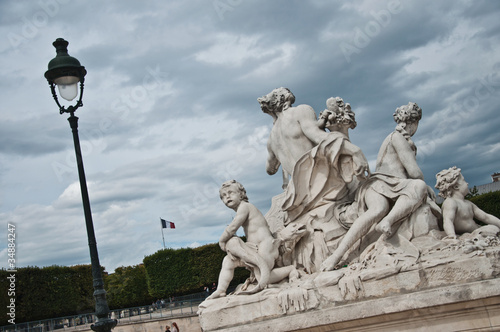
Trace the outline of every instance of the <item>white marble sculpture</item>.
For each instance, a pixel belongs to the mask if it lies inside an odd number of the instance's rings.
[[[224,183],[219,193],[224,204],[236,211],[236,216],[220,238],[220,246],[226,252],[216,292],[199,306],[201,328],[207,331],[252,331],[256,329],[286,331],[401,311],[491,296],[500,296],[500,281],[493,280],[500,274],[500,220],[482,211],[463,197],[468,193],[467,184],[456,167],[438,173],[436,187],[446,199],[443,204],[443,215],[436,204],[434,190],[426,185],[416,158],[416,148],[411,138],[416,132],[423,112],[417,104],[411,102],[396,109],[393,115],[397,128],[383,141],[378,154],[375,172],[371,173],[364,153],[349,140],[349,130],[357,126],[351,106],[339,97],[327,99],[327,108],[318,117],[309,105],[292,106],[296,98],[287,88],[278,88],[258,100],[263,111],[271,115],[274,121],[268,142],[267,173],[273,175],[282,167],[284,192],[272,199],[272,206],[265,217],[248,201],[244,188],[235,181]],[[225,295],[235,267],[248,267],[252,276],[230,296]],[[393,305],[392,297],[411,292],[418,293],[416,302],[411,301],[412,296],[403,298],[404,308]],[[362,302],[380,298],[389,307],[379,307]],[[234,236],[240,226],[246,231],[247,243]],[[485,281],[463,292],[458,284]],[[435,287],[443,290],[444,296],[428,297]],[[360,305],[361,310],[341,309],[344,304]],[[473,217],[489,224],[483,227],[476,226]],[[449,293],[456,299],[449,300]]]
[[[270,284],[278,282],[288,277],[290,282],[298,278],[298,273],[294,266],[274,267],[279,254],[278,249],[281,241],[273,237],[262,213],[252,204],[248,202],[246,191],[242,185],[234,180],[223,183],[220,189],[220,197],[226,206],[234,210],[236,214],[232,222],[226,228],[219,240],[219,246],[228,254],[223,260],[217,288],[209,297],[209,299],[225,296],[227,288],[231,281],[236,267],[247,267],[251,272],[251,276],[237,294],[253,294],[262,290]],[[235,235],[240,226],[244,231],[248,242],[243,242],[243,240]],[[254,280],[258,282],[251,289],[247,289]]]
[[[344,103],[342,99],[338,97],[327,99],[327,109],[322,112],[318,124],[322,129],[326,127],[329,131],[322,141],[316,146],[302,155],[295,164],[290,182],[285,192],[281,208],[285,213],[284,222],[285,226],[296,223],[306,226],[307,232],[289,254],[289,261],[299,268],[311,273],[318,271],[322,262],[329,256],[331,247],[335,247],[337,241],[346,233],[348,226],[340,222],[335,216],[338,211],[338,207],[343,204],[352,202],[356,190],[359,183],[358,179],[363,180],[369,173],[368,163],[360,148],[350,142],[347,129],[352,129],[356,127],[355,117],[348,103]]]
[[[416,157],[416,148],[411,138],[416,132],[423,112],[418,105],[410,102],[409,104],[397,108],[394,114],[394,118],[397,123],[396,129],[383,142],[378,155],[376,171],[360,187],[357,192],[355,208],[357,209],[357,217],[333,254],[322,263],[322,270],[333,270],[348,250],[369,231],[372,226],[377,224],[376,230],[390,237],[393,232],[393,225],[406,219],[422,205],[427,199],[428,194],[433,200],[435,197],[434,192],[426,185],[422,172],[417,164]]]
[[[443,170],[436,175],[436,187],[439,191],[439,195],[445,199],[442,205],[443,223],[443,227],[447,237],[454,239],[459,235],[466,233],[471,233],[475,231],[480,227],[473,219],[476,219],[490,225],[493,225],[500,228],[500,219],[479,209],[472,201],[465,200],[465,196],[469,193],[468,184],[461,173],[461,169],[455,166],[448,169]]]
[[[266,170],[268,174],[272,175],[276,173],[281,165],[283,172],[284,188],[288,182],[288,178],[292,173],[295,164],[300,157],[320,142],[326,135],[325,131],[320,129],[316,122],[316,114],[313,108],[307,105],[291,106],[295,101],[295,97],[289,89],[281,87],[273,90],[269,94],[257,99],[261,106],[262,111],[273,117],[273,127],[270,134],[267,146],[268,151],[268,155],[266,163]]]

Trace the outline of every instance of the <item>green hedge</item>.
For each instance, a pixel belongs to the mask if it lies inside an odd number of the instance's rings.
[[[144,262],[147,274],[149,293],[153,298],[163,298],[171,296],[176,296],[198,292],[202,291],[204,286],[209,286],[217,281],[221,266],[225,253],[219,248],[218,244],[210,244],[197,248],[167,249],[161,250],[152,255],[145,257]],[[235,285],[241,283],[249,276],[249,272],[243,268],[237,268],[231,285]]]
[[[147,273],[147,282],[150,295],[156,298],[164,297],[166,295],[179,294],[183,294],[196,287],[198,283],[193,265],[193,257],[192,253],[193,249],[186,248],[176,250],[172,249],[167,249],[161,250],[154,254],[144,258],[144,262]]]
[[[495,191],[497,192],[492,192],[472,197],[470,200],[472,202],[481,209],[487,213],[491,214],[500,219],[500,191]]]
[[[16,280],[15,295],[16,313],[15,322],[18,323],[29,321],[72,315],[94,311],[93,287],[92,280],[91,269],[90,265],[81,265],[70,267],[54,266],[42,268],[34,267],[18,268],[15,274]],[[2,289],[1,304],[4,309],[5,301],[9,301],[10,297],[6,296],[7,292],[3,292],[8,286],[6,277],[11,273],[1,269],[0,274]],[[0,325],[7,325],[9,316],[2,315],[0,321]]]
[[[111,309],[132,307],[149,304],[155,299],[188,294],[202,291],[204,286],[209,286],[217,282],[221,266],[225,253],[219,248],[218,244],[210,244],[198,248],[166,249],[144,258],[144,264],[133,266],[117,268],[113,274],[103,273],[108,302]],[[15,274],[16,280],[15,301],[16,307],[16,323],[60,317],[85,313],[94,312],[95,308],[91,268],[90,264],[70,267],[54,266],[41,268],[37,267],[31,267],[19,268]],[[7,296],[9,285],[8,277],[10,273],[5,270],[0,270],[0,285],[3,296],[0,296],[0,307],[7,308],[11,297]],[[231,286],[234,286],[244,281],[250,274],[246,269],[237,268]],[[0,325],[8,325],[9,316],[2,315]]]
[[[110,274],[105,277],[105,286],[107,293],[107,298],[110,309],[127,308],[144,305],[151,304],[153,299],[149,294],[148,290],[146,272],[144,265],[141,264],[133,266],[116,268],[114,273]]]

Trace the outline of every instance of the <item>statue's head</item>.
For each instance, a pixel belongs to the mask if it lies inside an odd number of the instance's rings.
[[[287,88],[280,87],[275,89],[268,94],[264,96],[257,99],[260,105],[263,112],[269,114],[273,116],[276,112],[281,112],[286,109],[290,107],[295,101],[295,97],[291,91]]]
[[[412,123],[420,121],[420,120],[422,116],[422,110],[416,103],[410,102],[406,105],[403,105],[397,108],[394,114],[393,115],[394,119],[398,124],[403,123]]]
[[[443,170],[436,175],[436,183],[435,188],[439,190],[439,196],[445,198],[450,197],[452,193],[455,189],[455,187],[460,177],[461,173],[461,169],[454,166],[450,168]]]
[[[235,180],[230,180],[223,183],[219,191],[221,197],[222,191],[223,190],[228,188],[231,187],[240,194],[240,199],[243,201],[248,202],[248,198],[246,192],[246,191],[242,184],[241,184]]]
[[[320,119],[325,119],[325,127],[331,130],[335,130],[336,127],[341,126],[353,129],[357,126],[355,119],[355,113],[351,109],[350,103],[344,103],[343,99],[339,97],[331,97],[326,101],[327,108],[320,113]]]

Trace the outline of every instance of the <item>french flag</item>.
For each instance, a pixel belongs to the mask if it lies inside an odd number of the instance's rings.
[[[165,220],[161,218],[160,218],[162,226],[162,228],[168,228],[175,229],[175,224],[172,222]]]

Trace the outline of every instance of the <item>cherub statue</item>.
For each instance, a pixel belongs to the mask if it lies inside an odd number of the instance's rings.
[[[474,203],[465,199],[465,195],[469,194],[468,184],[461,173],[461,169],[455,166],[448,169],[443,170],[436,175],[436,183],[435,187],[440,191],[439,195],[445,199],[442,205],[443,221],[443,228],[448,238],[456,238],[456,234],[471,233],[480,227],[474,220],[474,218],[487,224],[495,225],[500,228],[500,219],[479,209]]]
[[[211,299],[226,296],[227,288],[232,279],[235,267],[245,267],[251,271],[251,277],[247,280],[238,294],[253,294],[265,288],[269,284],[277,283],[288,277],[291,282],[299,277],[298,272],[293,265],[275,268],[275,262],[279,255],[280,240],[273,237],[266,220],[262,214],[253,204],[249,203],[245,188],[235,180],[223,182],[220,191],[220,197],[224,204],[236,212],[234,219],[226,228],[220,238],[219,243],[221,249],[227,253],[223,260],[216,291],[207,298]],[[245,242],[235,235],[239,227],[243,228],[247,241]],[[258,283],[253,289],[246,289],[255,278]]]

